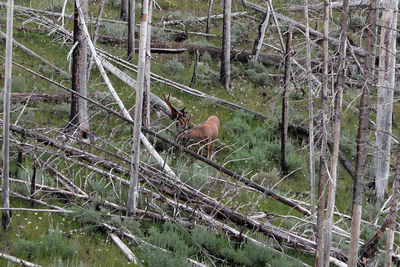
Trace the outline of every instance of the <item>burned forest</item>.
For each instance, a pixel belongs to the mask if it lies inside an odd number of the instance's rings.
[[[398,0],[377,1],[373,0],[219,0],[0,0],[1,164],[1,194],[0,266],[352,266],[400,266],[400,227],[399,222],[400,172],[400,100],[397,52]]]

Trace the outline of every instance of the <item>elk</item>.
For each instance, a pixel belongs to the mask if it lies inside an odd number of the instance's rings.
[[[211,147],[211,155],[213,152],[213,142],[217,139],[219,132],[220,122],[217,116],[210,116],[204,123],[197,127],[192,123],[190,123],[191,116],[185,111],[185,108],[181,109],[177,109],[169,102],[170,96],[169,94],[167,99],[164,95],[164,99],[171,111],[171,116],[177,123],[177,127],[180,134],[178,138],[189,138],[207,143],[207,156],[209,159],[210,153],[210,145]],[[200,151],[200,154],[202,154],[203,146]]]
[[[217,139],[219,132],[220,122],[218,118],[218,117],[213,115],[208,118],[206,122],[197,127],[191,128],[187,127],[187,125],[191,125],[189,123],[191,117],[189,115],[189,118],[185,124],[185,126],[184,130],[180,136],[185,138],[189,138],[207,143],[207,158],[211,157],[210,156],[210,145],[211,147],[211,155],[213,152],[213,147],[214,143],[213,142]],[[202,154],[203,148],[203,146],[200,151],[200,154]],[[186,128],[190,128],[187,131]]]

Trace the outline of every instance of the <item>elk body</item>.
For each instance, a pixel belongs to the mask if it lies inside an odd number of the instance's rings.
[[[209,159],[210,153],[210,145],[211,147],[211,155],[213,152],[213,142],[217,139],[219,132],[220,122],[217,116],[211,116],[207,119],[208,120],[196,128],[185,131],[184,131],[181,137],[188,138],[189,138],[207,143],[207,156]],[[202,154],[203,148],[201,148],[200,153],[201,154]]]
[[[181,133],[178,138],[188,138],[207,143],[207,157],[211,156],[210,155],[210,145],[211,147],[211,155],[213,152],[213,142],[217,139],[219,132],[220,122],[217,116],[210,116],[204,123],[197,127],[194,126],[194,124],[190,123],[191,116],[185,111],[185,108],[181,109],[176,108],[169,102],[170,98],[170,93],[167,97],[163,96],[166,103],[170,109],[171,113],[171,117],[176,121],[178,129]],[[200,151],[202,155],[203,146]]]

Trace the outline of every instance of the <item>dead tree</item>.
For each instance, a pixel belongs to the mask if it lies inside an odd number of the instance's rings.
[[[364,84],[362,88],[362,93],[360,101],[358,130],[357,137],[357,150],[356,159],[355,180],[353,188],[353,202],[352,213],[351,234],[350,245],[348,255],[348,267],[356,267],[358,263],[358,250],[359,246],[360,224],[361,220],[364,185],[365,165],[366,159],[368,135],[370,92],[374,78],[375,56],[376,24],[377,0],[371,0],[369,7],[367,34],[367,38],[366,57],[364,71]]]
[[[392,124],[393,100],[395,85],[396,51],[397,22],[398,4],[399,0],[389,0],[383,2],[383,9],[381,22],[382,26],[381,28],[379,61],[377,93],[378,94],[376,120],[375,143],[375,152],[373,162],[373,176],[375,187],[373,199],[381,201],[387,197],[388,191],[388,185],[391,157],[390,159]]]
[[[10,101],[11,89],[12,57],[13,33],[13,9],[14,4],[13,0],[8,0],[7,5],[7,28],[6,51],[4,84],[4,88],[3,117],[4,121],[3,126],[3,143],[2,152],[3,166],[2,171],[3,175],[2,180],[2,207],[5,208],[2,212],[2,227],[5,231],[10,227],[11,223],[11,215],[10,210],[6,210],[10,208],[9,195],[9,145],[10,113]]]
[[[128,17],[128,8],[129,10],[128,4],[129,6],[128,1],[130,0],[121,0],[121,5],[120,16],[120,20],[125,21],[127,21]]]
[[[261,50],[265,34],[269,20],[270,13],[269,8],[268,4],[266,10],[262,23],[259,24],[258,29],[258,34],[255,40],[254,41],[252,52],[252,60],[257,61]]]
[[[330,165],[330,178],[328,181],[328,196],[325,226],[325,238],[324,250],[325,266],[329,266],[330,253],[332,238],[332,234],[333,216],[335,201],[336,187],[337,169],[339,154],[339,148],[341,127],[342,105],[343,92],[345,76],[346,41],[348,34],[348,11],[349,5],[348,0],[343,0],[342,16],[341,23],[341,32],[339,50],[339,55],[337,65],[338,75],[337,73],[336,89],[333,113],[333,127],[332,136],[333,142]]]
[[[292,29],[290,23],[288,26],[288,34],[286,42],[285,61],[284,85],[283,95],[282,96],[282,120],[281,143],[281,170],[283,175],[288,175],[288,168],[286,162],[286,143],[288,132],[288,114],[290,82],[291,64],[291,53],[292,33]]]
[[[323,19],[324,23],[323,28],[323,33],[324,37],[323,42],[323,68],[321,97],[322,99],[321,107],[322,113],[321,138],[321,146],[320,159],[319,172],[318,199],[317,222],[317,239],[316,241],[317,245],[315,257],[315,266],[321,267],[324,266],[324,222],[326,199],[326,185],[327,163],[327,126],[328,108],[327,104],[328,82],[328,43],[329,21],[330,0],[324,0],[324,15]]]
[[[208,34],[209,34],[209,30],[211,21],[211,15],[213,4],[213,0],[209,0],[209,4],[207,16],[206,29],[205,33]]]
[[[128,214],[135,214],[137,205],[138,191],[139,164],[140,154],[140,139],[142,120],[143,96],[145,69],[146,50],[147,28],[148,22],[149,0],[143,0],[142,5],[141,23],[140,32],[139,50],[138,65],[138,75],[136,89],[136,97],[135,112],[133,134],[133,142],[132,157],[130,175],[130,185],[127,204]]]
[[[80,16],[82,15],[85,22],[87,22],[88,0],[80,0],[80,5],[82,10],[81,14],[78,10],[75,2],[74,7],[74,30],[73,34],[75,47],[73,51],[72,76],[72,90],[86,96],[87,94],[87,40],[82,28],[83,27]],[[69,131],[73,132],[78,136],[85,139],[89,139],[90,131],[87,109],[87,103],[84,99],[77,97],[74,93],[71,96],[71,109],[70,120],[68,126]]]
[[[311,208],[312,220],[314,223],[315,213],[315,168],[314,133],[314,118],[313,97],[314,93],[312,80],[311,76],[312,72],[311,63],[311,48],[310,44],[311,42],[309,32],[309,22],[308,7],[307,9],[308,4],[308,0],[304,0],[304,4],[305,8],[304,10],[306,22],[305,37],[306,35],[306,70],[307,74],[308,94],[308,105],[309,121],[308,125],[309,129],[308,131],[309,145],[309,155],[310,177],[310,188]]]
[[[124,1],[129,1],[129,9],[128,28],[128,52],[127,50],[128,55],[127,59],[128,61],[132,61],[135,57],[135,0],[126,0]]]
[[[224,0],[224,9],[223,28],[222,49],[221,68],[220,75],[220,79],[223,86],[230,93],[230,64],[231,52],[230,54],[231,46],[231,0]]]

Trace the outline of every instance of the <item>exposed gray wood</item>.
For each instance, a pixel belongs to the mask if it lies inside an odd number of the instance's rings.
[[[348,255],[348,263],[349,267],[357,267],[359,259],[358,253],[360,234],[360,228],[364,190],[364,180],[366,165],[366,158],[369,127],[369,123],[368,119],[370,111],[370,91],[371,91],[374,79],[375,59],[376,27],[378,1],[374,0],[370,0],[369,10],[367,24],[368,22],[367,33],[367,40],[366,47],[367,55],[365,60],[364,75],[364,84],[362,88],[362,95],[360,100],[358,129],[357,138],[357,150],[356,159],[355,178],[353,190],[352,220],[351,227],[351,234],[350,245]]]
[[[231,94],[230,86],[231,80],[230,59],[231,61],[231,18],[232,0],[223,0],[224,6],[223,20],[222,39],[222,48],[221,63],[220,78],[222,86]]]
[[[383,2],[383,11],[382,11],[380,39],[379,66],[377,73],[378,78],[377,91],[376,122],[373,169],[373,178],[375,186],[373,200],[383,201],[388,195],[388,184],[390,171],[391,153],[392,125],[393,104],[394,92],[397,88],[395,77],[396,67],[396,62],[397,42],[396,40],[397,32],[398,0],[388,0]]]
[[[8,208],[10,208],[9,193],[9,180],[10,160],[9,153],[10,149],[9,145],[10,141],[10,100],[12,80],[12,69],[13,27],[13,23],[14,15],[13,17],[14,0],[7,0],[7,25],[6,46],[6,50],[4,83],[3,98],[3,129],[2,152],[2,171],[3,175],[2,180],[2,207],[6,209],[2,211],[2,230],[8,230],[11,225],[11,214]]]
[[[138,264],[139,262],[138,258],[135,255],[122,241],[118,236],[112,233],[109,233],[109,235],[115,244],[122,252],[128,259],[131,263],[132,261],[134,265]]]
[[[312,71],[311,64],[311,49],[309,31],[309,23],[308,4],[308,0],[304,0],[304,4],[305,8],[304,11],[306,22],[306,29],[305,33],[306,39],[306,67],[308,91],[308,110],[309,120],[308,124],[309,154],[310,182],[311,213],[313,222],[315,221],[315,160],[314,127],[314,91],[314,87],[311,75]]]
[[[140,139],[142,123],[143,101],[143,95],[145,79],[146,65],[145,67],[146,59],[146,47],[148,34],[149,10],[149,0],[142,0],[142,7],[139,45],[138,66],[138,70],[136,87],[135,108],[134,118],[133,133],[132,140],[133,138],[130,172],[130,185],[127,204],[128,216],[136,213],[138,194],[139,164],[141,151],[140,150]]]
[[[0,252],[0,257],[5,259],[7,260],[23,266],[34,267],[41,267],[41,265],[37,265],[33,263],[26,261],[10,255],[3,253]]]
[[[337,62],[337,72],[338,70],[336,88],[333,112],[333,125],[332,136],[333,142],[330,165],[330,179],[328,179],[328,195],[326,216],[325,223],[326,230],[325,231],[325,241],[324,248],[325,246],[324,257],[325,265],[329,265],[330,251],[332,239],[333,217],[335,202],[336,189],[337,171],[339,152],[340,137],[341,127],[342,105],[343,93],[345,81],[345,68],[346,50],[348,31],[348,24],[349,16],[348,12],[349,6],[348,0],[344,0],[343,3],[341,23],[341,34],[340,39],[339,54]]]

